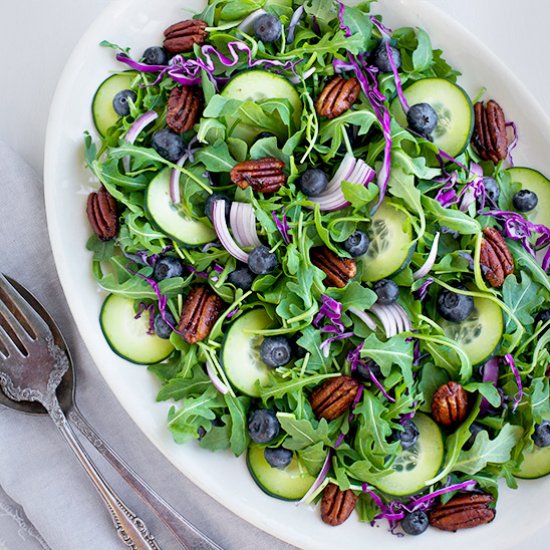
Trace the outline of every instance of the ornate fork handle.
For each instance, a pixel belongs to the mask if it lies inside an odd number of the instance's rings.
[[[131,511],[108,485],[92,462],[76,437],[58,403],[49,403],[47,409],[56,426],[75,454],[108,508],[119,537],[125,545],[133,550],[161,550],[153,537],[149,532],[144,522]]]
[[[160,520],[167,526],[184,549],[203,550],[221,550],[223,549],[200,531],[194,526],[159,495],[127,465],[124,461],[97,433],[84,417],[74,404],[67,413],[70,421],[88,440],[140,497],[155,513]]]

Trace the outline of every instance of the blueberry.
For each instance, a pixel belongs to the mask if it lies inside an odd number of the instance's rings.
[[[429,137],[436,128],[438,121],[438,116],[435,110],[427,103],[419,103],[411,106],[407,114],[407,120],[409,128],[425,137]]]
[[[538,203],[538,199],[537,195],[533,192],[526,189],[522,189],[515,194],[512,199],[512,202],[515,209],[520,212],[528,212],[536,208]]]
[[[279,19],[275,15],[269,14],[264,14],[256,19],[254,23],[254,31],[257,39],[265,43],[271,43],[279,39],[282,33],[282,25]]]
[[[386,40],[382,40],[374,52],[373,63],[381,72],[389,73],[393,72],[386,45]],[[391,57],[394,63],[395,67],[399,70],[401,66],[401,55],[398,49],[390,45],[389,48],[391,53]]]
[[[162,281],[162,280],[174,277],[181,277],[183,273],[183,266],[180,260],[176,258],[168,256],[166,256],[157,260],[154,267],[154,271],[153,275],[156,281]]]
[[[536,446],[541,448],[550,447],[550,421],[545,420],[540,424],[535,424],[535,430],[533,436],[534,441]]]
[[[371,376],[371,372],[377,380],[380,380],[382,376],[381,370],[378,364],[372,361],[367,362],[362,361],[357,364],[357,368],[355,372],[357,373],[358,377],[367,382],[374,382]]]
[[[421,534],[425,532],[429,525],[429,521],[428,516],[425,511],[421,510],[416,510],[406,515],[401,521],[401,527],[406,534],[416,536]]]
[[[255,276],[248,267],[244,266],[238,268],[229,274],[228,278],[228,282],[232,284],[236,287],[241,289],[244,291],[248,291],[252,286]]]
[[[113,101],[113,108],[119,116],[128,116],[130,113],[130,105],[128,100],[135,102],[137,98],[137,94],[131,90],[127,89],[119,92],[114,96]]]
[[[300,179],[300,189],[308,196],[318,196],[324,192],[328,185],[328,177],[321,169],[307,169],[302,175]]]
[[[156,335],[160,338],[165,339],[169,339],[172,332],[172,329],[170,325],[175,326],[175,319],[170,313],[166,312],[165,315],[168,322],[165,321],[160,313],[155,316],[154,323],[154,330]]]
[[[374,292],[376,293],[378,298],[377,303],[381,305],[390,305],[396,302],[399,296],[399,286],[393,281],[389,279],[383,279],[374,283],[373,288]]]
[[[230,213],[231,200],[226,195],[218,193],[213,193],[206,200],[204,212],[207,217],[212,221],[213,206],[215,201],[220,200],[225,201],[225,214],[227,219],[229,217]]]
[[[276,137],[273,133],[265,131],[263,131],[256,135],[256,140],[264,139],[274,137]]]
[[[143,60],[145,64],[152,65],[168,65],[168,54],[166,50],[162,47],[157,46],[153,46],[146,49],[143,54]]]
[[[460,294],[444,289],[440,293],[437,299],[437,309],[440,315],[445,319],[452,322],[461,322],[468,318],[474,309],[473,297]]]
[[[412,420],[408,419],[402,424],[404,429],[404,430],[396,433],[397,438],[400,442],[403,449],[407,450],[413,447],[416,443],[420,434],[418,429]]]
[[[255,409],[250,415],[248,421],[248,432],[252,440],[257,443],[268,443],[277,437],[280,431],[280,425],[278,420],[274,411],[269,409]]]
[[[265,337],[260,347],[260,356],[263,362],[270,367],[274,368],[285,365],[289,362],[292,356],[292,347],[290,341],[283,336]]]
[[[544,324],[550,320],[550,309],[549,309],[539,312],[535,318],[535,326],[537,326],[540,322],[540,324]]]
[[[486,430],[487,429],[483,426],[479,424],[474,422],[474,423],[470,425],[469,430],[471,435],[464,445],[463,448],[465,450],[470,450],[473,445],[478,434],[482,431]]]
[[[495,205],[497,205],[498,200],[500,196],[500,188],[497,182],[494,178],[490,177],[483,177],[483,182],[485,190],[486,201],[488,200]]]
[[[348,238],[343,244],[343,248],[353,257],[358,257],[364,255],[367,251],[370,243],[367,234],[361,231],[357,230],[351,235]]]
[[[186,150],[180,135],[167,128],[158,131],[153,135],[151,145],[160,156],[174,163],[178,161],[183,155]]]
[[[268,247],[261,245],[252,250],[249,255],[248,264],[249,269],[254,273],[260,275],[266,274],[272,272],[277,267],[278,263],[276,254],[272,253]]]
[[[287,467],[291,462],[293,457],[293,453],[289,450],[282,447],[272,448],[266,447],[264,450],[264,457],[271,467],[279,469],[283,469]]]

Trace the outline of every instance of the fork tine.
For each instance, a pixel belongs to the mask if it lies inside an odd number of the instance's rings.
[[[34,339],[36,334],[30,332],[26,329],[3,301],[0,293],[0,325],[8,334],[11,328],[11,330],[15,335],[21,344],[23,344],[31,338]]]
[[[51,334],[51,330],[41,317],[23,297],[9,282],[0,272],[0,304],[4,305],[9,311],[12,319],[17,319],[17,325],[22,326],[29,335],[29,330],[23,325],[27,324],[32,336],[37,337],[45,337]],[[1,294],[8,297],[10,303],[6,303]],[[0,312],[4,312],[1,308]],[[23,324],[22,320],[26,321]]]
[[[10,357],[17,356],[22,357],[24,355],[14,342],[10,335],[7,332],[0,323],[0,358],[6,359]]]

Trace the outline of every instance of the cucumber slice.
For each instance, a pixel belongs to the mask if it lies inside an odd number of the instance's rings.
[[[293,109],[293,117],[294,127],[299,128],[302,110],[302,102],[298,93],[292,84],[285,77],[261,70],[250,70],[237,75],[226,85],[221,94],[222,96],[243,101],[250,100],[257,102],[266,99],[288,99]],[[266,129],[255,125],[250,120],[245,123],[240,121],[233,131],[232,136],[250,142],[254,139],[256,135]],[[242,116],[228,121],[228,128],[234,125]],[[279,120],[280,126],[284,127],[283,123]],[[278,113],[272,115],[279,118]]]
[[[516,477],[526,479],[536,479],[550,474],[550,447],[541,448],[536,446],[529,452],[524,453],[524,460],[519,468],[518,472],[514,474]]]
[[[529,190],[535,193],[538,198],[538,203],[535,209],[525,214],[528,220],[536,224],[541,224],[550,227],[550,181],[544,175],[537,171],[529,168],[519,167],[507,169],[506,172],[511,176],[511,182],[517,182],[521,184],[521,188]]]
[[[308,473],[306,468],[303,466],[295,455],[289,465],[283,469],[274,468],[265,459],[263,447],[253,445],[248,449],[247,458],[247,466],[254,480],[265,493],[271,496],[282,500],[293,501],[300,500],[307,492],[316,479]]]
[[[413,236],[411,224],[408,217],[404,213],[384,201],[373,217],[368,232],[370,244],[366,254],[362,256],[363,269],[362,274],[362,281],[376,281],[388,277],[401,269],[411,257]]]
[[[118,121],[120,117],[115,111],[113,107],[113,100],[116,94],[131,87],[131,85],[137,74],[134,70],[116,74],[109,77],[100,84],[94,96],[92,103],[92,114],[95,127],[101,136],[105,136],[109,128]]]
[[[188,246],[195,246],[205,244],[212,241],[216,236],[214,229],[199,221],[188,217],[172,202],[170,195],[170,169],[165,169],[156,176],[149,184],[146,192],[145,203],[146,210],[151,221],[164,233],[170,237]]]
[[[460,87],[445,79],[433,78],[427,78],[415,82],[403,92],[410,106],[420,103],[429,103],[437,113],[439,118],[437,126],[433,133],[434,144],[451,156],[457,156],[465,150],[471,140],[474,124],[474,113],[472,103],[466,92]],[[401,126],[407,127],[407,118],[397,97],[391,104],[391,111]]]
[[[420,413],[415,416],[413,420],[419,432],[417,443],[412,448],[402,451],[392,466],[392,473],[382,478],[374,484],[378,489],[389,495],[400,496],[410,495],[426,488],[425,482],[436,477],[443,462],[444,454],[444,446],[441,432],[437,424],[426,415]]]
[[[160,362],[167,358],[174,350],[173,346],[170,341],[148,333],[150,312],[145,310],[139,319],[135,318],[134,300],[112,294],[105,299],[100,315],[100,324],[104,335],[109,345],[116,354],[134,363],[141,364],[152,364]]]
[[[488,299],[475,297],[474,302],[474,310],[465,321],[458,323],[442,320],[441,325],[446,336],[456,341],[468,356],[474,366],[481,363],[496,353],[501,341],[503,330],[503,315],[499,305]]]
[[[261,360],[259,351],[263,338],[254,332],[268,328],[273,323],[264,309],[253,309],[240,317],[228,328],[222,350],[222,363],[229,380],[240,392],[253,397],[261,396],[255,382],[259,381],[261,385],[267,382],[269,367]]]

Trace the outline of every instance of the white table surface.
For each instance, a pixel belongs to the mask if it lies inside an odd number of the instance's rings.
[[[42,173],[44,143],[49,106],[60,74],[67,59],[82,33],[110,0],[0,0],[0,48],[2,63],[0,74],[0,139],[12,146],[38,173]],[[547,58],[550,48],[550,36],[546,33],[550,4],[544,0],[431,0],[473,32],[504,60],[528,87],[539,102],[547,109],[545,102],[550,82]],[[543,547],[540,540],[529,546],[533,549]]]

